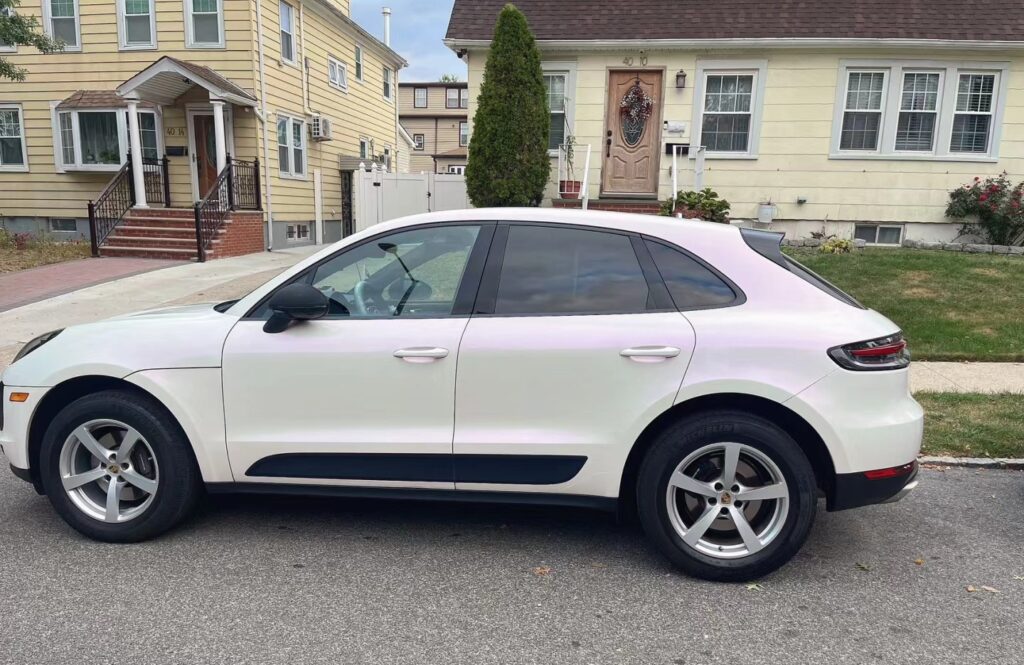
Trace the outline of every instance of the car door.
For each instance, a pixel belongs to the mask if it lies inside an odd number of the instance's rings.
[[[467,327],[460,347],[453,446],[457,489],[559,492],[608,496],[617,490],[625,457],[643,428],[673,403],[694,346],[694,331],[684,316],[675,308],[641,238],[630,233],[587,227],[516,223],[498,225],[474,315]]]
[[[324,319],[296,323],[277,335],[263,331],[272,295],[233,328],[226,341],[223,356],[223,377],[228,454],[236,481],[306,483],[452,489],[451,454],[457,352],[476,290],[494,225],[478,224],[425,225],[378,236],[345,249],[298,276],[329,296],[330,312]]]

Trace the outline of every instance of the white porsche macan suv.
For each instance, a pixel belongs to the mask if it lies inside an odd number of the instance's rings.
[[[780,234],[661,217],[536,209],[479,209],[416,216],[374,226],[321,251],[236,302],[150,311],[48,333],[30,341],[3,374],[0,444],[15,474],[33,484],[72,527],[95,540],[127,542],[151,538],[180,522],[204,492],[257,492],[563,504],[635,511],[652,542],[683,572],[713,580],[739,580],[760,577],[792,558],[809,534],[820,495],[832,511],[898,499],[914,487],[924,414],[907,390],[909,355],[899,328],[780,253]]]

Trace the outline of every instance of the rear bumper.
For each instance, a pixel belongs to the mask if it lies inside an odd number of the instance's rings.
[[[837,474],[832,491],[827,494],[826,508],[830,511],[836,511],[883,503],[898,502],[918,486],[918,466],[916,461],[910,463],[911,470],[907,473],[887,478],[871,479],[864,473]]]

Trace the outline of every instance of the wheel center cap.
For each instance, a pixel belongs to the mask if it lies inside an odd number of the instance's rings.
[[[120,473],[121,469],[119,465],[113,464],[109,466],[108,467],[107,471],[113,475],[117,475]]]
[[[723,505],[731,505],[733,498],[731,494],[727,492],[723,492],[721,495],[720,500]]]

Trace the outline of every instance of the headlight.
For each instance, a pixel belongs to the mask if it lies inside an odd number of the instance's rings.
[[[13,359],[12,364],[37,349],[57,336],[64,329],[59,329],[45,333],[33,339],[22,348]]]

